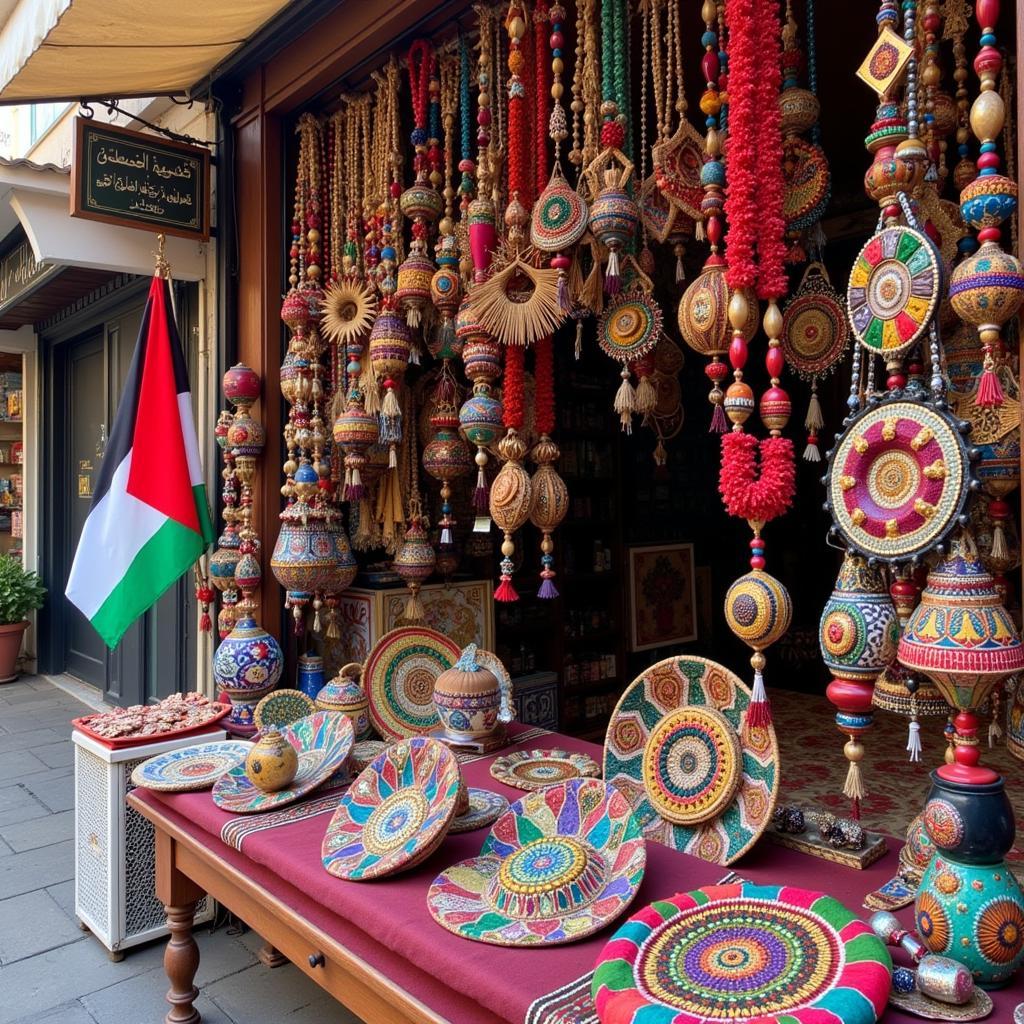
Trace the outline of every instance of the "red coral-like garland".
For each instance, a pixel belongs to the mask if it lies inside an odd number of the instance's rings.
[[[796,474],[792,441],[784,437],[767,437],[760,441],[754,436],[736,431],[723,435],[719,490],[728,514],[752,522],[766,523],[783,514],[791,506],[794,495]],[[760,472],[758,475],[758,451],[760,447]]]

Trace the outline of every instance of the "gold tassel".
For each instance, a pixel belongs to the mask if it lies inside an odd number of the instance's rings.
[[[650,375],[645,375],[640,377],[639,383],[636,388],[636,394],[635,403],[637,411],[645,416],[655,410],[657,402],[657,393],[650,379]]]
[[[636,409],[636,395],[630,380],[629,367],[623,366],[621,373],[622,382],[617,391],[613,405],[614,411],[619,414],[620,418],[621,429],[628,434],[632,434],[632,416]]]

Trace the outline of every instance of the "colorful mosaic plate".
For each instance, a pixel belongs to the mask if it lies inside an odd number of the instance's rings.
[[[509,806],[509,801],[502,795],[484,789],[468,787],[469,810],[453,819],[448,832],[454,834],[475,830],[492,824]]]
[[[589,755],[558,749],[517,750],[495,758],[490,767],[490,774],[497,780],[515,788],[526,790],[537,790],[573,779],[587,777],[600,777],[601,768]]]
[[[362,678],[369,702],[369,716],[375,728],[382,738],[396,740],[427,733],[440,725],[433,699],[434,684],[438,675],[453,666],[460,654],[459,645],[438,632],[424,627],[400,627],[384,635],[373,648],[366,661]]]
[[[323,866],[334,876],[355,881],[368,880],[407,870],[427,857],[442,843],[455,812],[460,776],[457,760],[443,743],[424,737],[415,737],[389,747],[360,774],[342,798],[325,834],[322,847]]]
[[[604,353],[616,361],[628,364],[654,349],[662,332],[662,312],[656,301],[650,295],[634,290],[619,295],[607,304],[598,322],[598,343]]]
[[[302,718],[314,713],[317,709],[313,699],[301,691],[294,689],[279,689],[263,697],[255,707],[253,719],[257,729],[272,728],[279,728],[290,725]]]
[[[601,1024],[705,1024],[722,1021],[755,1021],[759,1024],[873,1024],[885,1010],[890,991],[892,963],[885,944],[863,922],[831,896],[793,887],[747,883],[710,886],[656,902],[636,914],[616,932],[597,959],[591,991]]]
[[[970,491],[968,451],[955,420],[948,414],[918,401],[888,400],[863,410],[846,428],[834,448],[828,465],[827,504],[839,534],[848,547],[863,555],[899,561],[917,558],[942,541],[957,525]]]
[[[847,293],[850,321],[854,335],[869,352],[886,356],[896,356],[909,350],[925,332],[938,304],[942,281],[938,255],[930,242],[923,234],[909,227],[898,225],[885,228],[872,237],[861,251],[852,268]]]
[[[353,726],[348,716],[337,712],[320,711],[281,729],[281,733],[297,749],[299,762],[296,777],[290,786],[277,792],[264,792],[254,785],[246,774],[244,763],[232,768],[215,783],[212,795],[215,804],[225,810],[237,813],[256,813],[282,806],[295,801],[329,779],[344,763],[350,752],[353,741]]]
[[[782,340],[787,364],[806,380],[825,377],[841,360],[849,342],[850,332],[844,304],[832,287],[822,264],[815,262],[809,265],[796,292],[784,310]]]
[[[203,790],[211,787],[222,774],[243,762],[253,744],[245,741],[218,741],[171,751],[152,757],[136,766],[131,775],[132,783],[136,786],[167,792],[183,792]]]
[[[646,845],[625,796],[598,779],[576,779],[523,797],[496,820],[479,856],[448,868],[432,884],[427,895],[428,909],[439,924],[463,938],[503,946],[547,946],[574,941],[601,929],[621,914],[631,902],[642,879],[646,863]]]
[[[770,822],[779,790],[778,749],[774,728],[748,728],[745,713],[750,701],[750,690],[735,674],[711,660],[690,656],[663,660],[650,667],[625,690],[611,717],[605,741],[604,778],[628,796],[647,838],[718,864],[731,864],[755,843]]]

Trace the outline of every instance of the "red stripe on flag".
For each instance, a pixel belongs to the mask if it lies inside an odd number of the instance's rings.
[[[133,434],[132,456],[127,485],[128,493],[198,533],[200,529],[190,477],[177,397],[169,324],[170,312],[165,282],[154,276],[150,291],[145,353],[136,419]]]

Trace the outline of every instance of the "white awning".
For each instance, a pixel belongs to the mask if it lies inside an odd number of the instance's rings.
[[[287,0],[59,0],[0,0],[0,103],[158,95],[184,92],[213,70],[270,19],[290,4]]]

